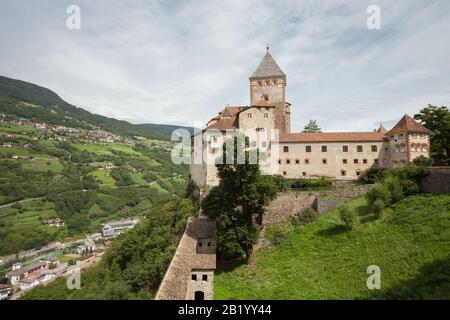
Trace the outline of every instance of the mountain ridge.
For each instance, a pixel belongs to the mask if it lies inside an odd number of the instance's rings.
[[[161,140],[170,140],[170,136],[172,131],[177,128],[184,128],[189,130],[190,128],[180,126],[150,123],[140,124],[133,124],[126,121],[104,116],[99,114],[92,113],[82,108],[73,105],[67,102],[63,99],[55,92],[48,88],[32,83],[16,79],[6,77],[0,75],[0,112],[17,117],[44,122],[51,124],[72,127],[88,128],[94,126],[113,133],[126,136],[141,136],[152,139]]]

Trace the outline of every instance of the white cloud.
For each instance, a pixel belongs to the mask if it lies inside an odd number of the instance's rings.
[[[194,120],[206,121],[227,104],[248,104],[248,77],[256,67],[265,51],[266,42],[271,43],[271,52],[288,77],[288,98],[293,104],[293,127],[298,131],[311,118],[317,119],[324,130],[371,130],[378,121],[398,119],[405,113],[413,114],[428,103],[450,105],[450,66],[448,59],[450,55],[450,22],[446,15],[450,8],[449,1],[377,1],[381,8],[382,30],[372,32],[366,28],[366,8],[372,1],[180,1],[55,1],[48,0],[33,3],[0,2],[0,74],[36,83],[53,89],[69,102],[94,112],[138,123],[149,122],[192,125]],[[80,5],[82,13],[82,31],[70,31],[65,28],[66,9],[69,4]]]

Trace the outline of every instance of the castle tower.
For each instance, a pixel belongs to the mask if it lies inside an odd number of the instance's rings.
[[[269,48],[267,46],[267,51],[265,55],[255,71],[249,79],[250,81],[250,106],[276,106],[275,119],[275,127],[279,129],[281,134],[290,132],[290,104],[286,102],[285,96],[286,90],[286,76],[269,52]]]
[[[408,115],[406,113],[397,124],[388,132],[385,134],[389,137],[389,141],[391,152],[392,167],[397,167],[411,161],[420,156],[430,157],[430,147],[429,130],[421,125]]]

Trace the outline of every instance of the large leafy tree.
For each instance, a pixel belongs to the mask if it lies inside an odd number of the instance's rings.
[[[321,131],[321,129],[317,123],[316,120],[310,120],[308,124],[306,125],[305,126],[303,132],[308,133],[320,133]]]
[[[427,128],[431,131],[430,135],[432,156],[436,163],[445,164],[449,162],[450,154],[450,110],[445,106],[435,106],[429,104],[428,106],[420,110],[419,114],[414,115],[414,119],[418,120]]]
[[[247,259],[257,238],[257,227],[255,222],[261,223],[263,215],[265,211],[264,207],[276,196],[277,188],[270,177],[262,176],[260,172],[258,163],[250,163],[252,158],[248,146],[248,139],[241,136],[235,136],[224,144],[223,151],[223,159],[228,159],[225,164],[217,164],[218,174],[220,181],[218,186],[212,188],[209,193],[202,202],[201,206],[204,214],[218,222],[217,238],[218,254],[221,259],[228,260],[245,255]]]

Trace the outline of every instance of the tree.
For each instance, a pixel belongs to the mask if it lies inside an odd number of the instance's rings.
[[[343,225],[347,230],[351,230],[353,227],[355,220],[355,213],[352,208],[351,209],[348,205],[344,205],[340,207],[339,206],[338,211],[339,217]]]
[[[254,219],[260,224],[265,210],[265,206],[276,196],[277,188],[272,179],[262,176],[259,169],[258,161],[250,163],[249,140],[240,136],[235,136],[223,144],[223,159],[227,159],[229,163],[216,165],[218,170],[219,185],[211,189],[209,193],[201,203],[203,213],[212,219],[216,219],[218,226],[217,234],[218,254],[220,258],[227,260],[240,257],[244,254],[248,259],[252,248],[257,238],[257,229]],[[238,163],[238,156],[242,152],[244,159]]]
[[[419,114],[414,115],[414,119],[419,120],[425,127],[431,131],[430,135],[432,156],[436,163],[444,164],[448,164],[450,156],[450,110],[445,106],[440,106],[440,107],[429,104],[428,106],[420,110]]]
[[[305,126],[303,132],[308,133],[320,133],[321,131],[321,129],[316,122],[316,120],[310,120],[308,124],[306,125]]]

